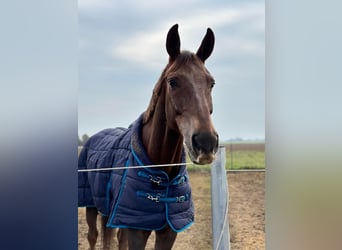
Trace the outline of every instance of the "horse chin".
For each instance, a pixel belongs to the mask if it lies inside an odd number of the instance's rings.
[[[191,161],[196,164],[201,165],[210,164],[214,161],[215,157],[215,153],[212,153],[206,154],[201,151],[198,153],[197,153],[190,147],[185,144],[186,150],[187,148],[188,154],[189,156]]]
[[[197,158],[196,160],[197,164],[203,165],[206,164],[210,164],[214,161],[215,157],[215,154],[211,153],[210,154],[206,154],[200,153]]]

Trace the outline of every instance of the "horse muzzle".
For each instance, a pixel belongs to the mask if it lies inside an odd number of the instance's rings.
[[[189,154],[191,159],[194,163],[203,165],[204,164],[209,164],[215,159],[215,155],[218,149],[218,136],[216,132],[212,133],[206,132],[201,132],[203,133],[198,133],[193,135],[191,139],[192,145],[192,150],[189,150]]]

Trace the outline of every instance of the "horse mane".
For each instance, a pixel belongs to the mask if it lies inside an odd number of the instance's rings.
[[[177,57],[174,61],[169,60],[169,62],[166,66],[161,75],[153,90],[152,96],[148,107],[144,114],[143,122],[144,124],[148,122],[150,120],[154,113],[162,88],[167,76],[168,71],[175,71],[179,69],[181,67],[192,62],[193,62],[196,57],[194,53],[187,51],[182,51]]]
[[[158,81],[153,90],[152,97],[151,97],[149,105],[147,109],[144,113],[143,122],[144,124],[148,122],[151,118],[153,115],[159,98],[163,83],[165,79],[165,73],[168,67],[166,67],[160,77]]]

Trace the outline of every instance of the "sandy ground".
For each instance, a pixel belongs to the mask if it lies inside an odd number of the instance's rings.
[[[254,250],[265,249],[264,201],[265,197],[264,184],[264,180],[265,176],[264,172],[245,172],[233,173],[228,173],[229,197],[229,219],[230,241],[231,250]],[[202,250],[212,249],[211,207],[210,192],[210,174],[206,172],[190,172],[190,179],[195,207],[195,224],[185,231],[179,234],[173,248],[175,250],[191,249]],[[85,208],[78,208],[78,250],[84,250],[88,249],[87,234],[87,227],[85,217]],[[154,234],[152,234],[145,249],[149,250],[153,249]],[[101,249],[100,238],[99,236],[97,249]],[[116,240],[112,249],[117,249]]]

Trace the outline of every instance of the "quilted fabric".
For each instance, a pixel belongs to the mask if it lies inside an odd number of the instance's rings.
[[[159,230],[168,225],[176,232],[182,231],[189,227],[194,221],[194,208],[191,196],[191,189],[188,180],[188,173],[184,164],[175,178],[171,180],[165,172],[154,168],[125,169],[90,172],[78,172],[78,207],[96,207],[102,215],[109,216],[107,227],[124,228],[132,228],[148,230]],[[127,128],[104,129],[90,138],[84,146],[79,156],[78,169],[86,169],[135,166],[144,166],[153,164],[147,156],[141,140],[142,115]],[[185,162],[185,156],[183,152],[183,162]]]

